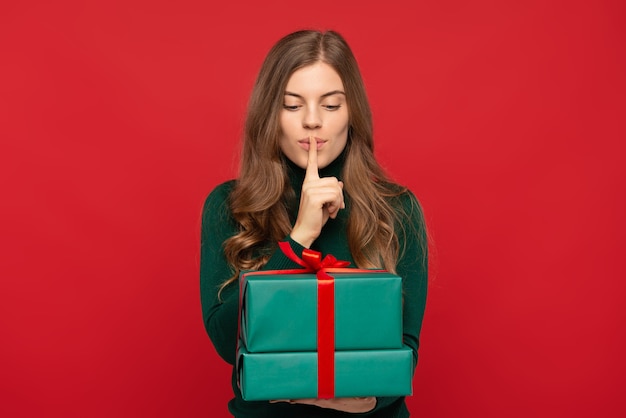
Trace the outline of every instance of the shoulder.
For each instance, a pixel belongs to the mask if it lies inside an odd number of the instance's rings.
[[[422,208],[415,194],[407,187],[394,183],[388,183],[385,185],[388,192],[387,197],[388,201],[395,210],[410,217],[416,216],[420,218],[422,217]]]
[[[236,184],[236,180],[229,180],[217,186],[210,192],[205,201],[203,208],[203,219],[211,218],[215,218],[215,216],[223,217],[225,215],[230,215],[229,201],[229,197]]]
[[[407,234],[416,236],[425,241],[426,231],[426,223],[422,207],[417,197],[411,190],[406,187],[394,184],[388,189],[392,191],[387,199],[395,212],[396,217],[395,222],[395,228],[401,236]]]
[[[415,194],[409,188],[402,188],[401,192],[392,197],[393,201],[392,205],[396,214],[394,225],[395,232],[400,244],[402,257],[404,259],[406,254],[421,266],[421,271],[427,269],[428,240],[428,233],[424,213],[421,205]]]
[[[414,193],[409,189],[405,189],[403,193],[399,195],[399,199],[404,210],[404,211],[412,216],[417,216],[421,218],[423,217],[422,208],[420,203],[418,199]]]
[[[207,203],[212,202],[218,200],[222,200],[227,199],[231,192],[234,188],[236,184],[236,180],[232,179],[234,180],[229,180],[216,186],[209,194],[206,200]]]

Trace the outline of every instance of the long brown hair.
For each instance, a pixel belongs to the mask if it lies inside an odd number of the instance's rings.
[[[226,257],[235,274],[222,285],[220,290],[236,280],[241,270],[257,269],[264,265],[279,241],[289,234],[292,228],[287,209],[287,201],[295,196],[289,182],[286,164],[279,145],[281,133],[279,117],[283,105],[284,93],[289,78],[296,70],[321,61],[331,66],[340,76],[344,86],[349,114],[349,127],[343,172],[344,190],[350,213],[347,229],[349,248],[357,266],[362,268],[383,267],[394,273],[400,249],[395,229],[401,222],[402,213],[390,205],[388,198],[402,193],[407,190],[390,182],[375,159],[373,149],[372,116],[363,81],[355,58],[343,37],[334,31],[321,32],[306,30],[292,33],[279,40],[269,52],[259,73],[250,98],[245,126],[239,178],[230,196],[230,209],[241,230],[223,244]]]

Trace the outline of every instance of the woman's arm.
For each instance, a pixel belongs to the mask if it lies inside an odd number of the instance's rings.
[[[202,215],[200,271],[200,284],[202,311],[205,328],[219,355],[230,364],[234,364],[236,355],[236,338],[239,292],[235,284],[229,286],[221,293],[221,301],[218,297],[219,288],[233,273],[225,258],[223,250],[223,244],[225,240],[237,233],[237,228],[228,208],[228,197],[234,185],[233,180],[216,187],[207,198],[204,205]]]
[[[236,182],[230,181],[215,188],[207,198],[204,205],[202,215],[200,271],[200,283],[202,311],[205,328],[219,355],[227,362],[231,364],[235,364],[237,339],[237,325],[239,301],[239,288],[238,281],[233,282],[222,291],[220,300],[218,293],[220,286],[234,274],[225,257],[223,247],[224,242],[229,238],[238,233],[239,229],[237,224],[231,215],[228,203],[230,193]],[[262,269],[275,269],[298,268],[299,266],[287,258],[281,251],[277,249]],[[303,247],[287,237],[292,247],[297,254],[301,254]]]
[[[419,336],[426,304],[428,267],[427,260],[428,256],[426,227],[421,207],[415,196],[408,191],[395,199],[397,203],[406,212],[406,221],[395,226],[397,231],[400,249],[399,258],[396,267],[396,274],[402,278],[403,286],[403,342],[413,350],[414,366],[416,366],[418,358]],[[375,413],[379,410],[384,408],[397,401],[398,397],[378,397],[376,407],[370,412]]]
[[[426,228],[422,210],[418,201],[412,192],[408,191],[399,198],[407,216],[407,222],[398,227],[398,235],[400,246],[400,255],[396,269],[397,274],[403,279],[403,342],[412,348],[416,366],[418,358],[419,337],[426,304],[428,277],[428,242]]]

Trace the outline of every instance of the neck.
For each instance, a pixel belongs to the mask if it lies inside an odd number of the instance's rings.
[[[298,196],[300,194],[303,181],[305,176],[306,170],[298,166],[290,160],[284,157],[283,157],[287,167],[287,173],[289,177],[291,186]],[[326,167],[319,169],[319,177],[335,177],[340,180],[342,180],[342,171],[345,163],[346,151],[345,148],[341,154]]]

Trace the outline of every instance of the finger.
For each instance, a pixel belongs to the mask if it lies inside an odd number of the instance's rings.
[[[317,157],[317,145],[316,140],[313,136],[309,136],[309,147],[307,167],[305,177],[305,179],[319,179],[319,175]]]
[[[345,203],[342,193],[341,205],[341,209],[345,209]],[[339,181],[339,184],[341,188],[343,194],[343,190],[344,186],[344,185],[342,181]]]
[[[290,400],[290,403],[295,404],[301,404],[314,405],[318,403],[319,401],[318,399],[312,398],[306,398],[304,399],[296,399]]]
[[[322,189],[315,191],[315,194],[310,196],[308,202],[312,207],[318,208],[329,207],[329,206],[340,207],[342,206],[343,196],[335,190],[329,189]]]
[[[332,219],[334,219],[338,216],[339,210],[344,209],[343,205],[344,207],[343,201],[339,200],[338,201],[334,201],[326,203],[323,208],[326,212],[326,214]]]
[[[341,208],[341,206],[335,203],[331,203],[323,208],[327,210],[328,216],[332,219],[336,219]]]

